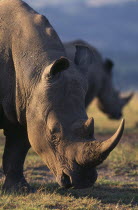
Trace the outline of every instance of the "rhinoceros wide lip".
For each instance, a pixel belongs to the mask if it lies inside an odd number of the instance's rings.
[[[122,117],[122,113],[118,113],[120,114],[110,114],[107,116],[111,119],[115,119],[118,120]]]

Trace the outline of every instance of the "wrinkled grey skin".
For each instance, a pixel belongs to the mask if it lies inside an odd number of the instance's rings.
[[[100,110],[107,114],[109,118],[116,119],[120,119],[122,115],[122,110],[125,105],[129,102],[133,95],[133,93],[126,97],[121,97],[119,92],[115,90],[112,80],[112,73],[113,63],[109,58],[104,61],[100,53],[92,46],[88,43],[84,41],[80,40],[69,42],[64,44],[68,57],[73,61],[75,56],[76,50],[76,46],[79,45],[88,47],[91,55],[91,63],[89,60],[89,64],[85,62],[85,64],[80,61],[80,67],[81,69],[83,65],[84,67],[84,73],[87,74],[88,82],[88,88],[85,100],[85,106],[88,107],[88,106],[96,96],[97,98],[97,103]]]
[[[17,0],[1,0],[0,3],[0,128],[3,128],[6,141],[3,159],[3,169],[6,178],[4,183],[3,190],[10,192],[12,191],[29,190],[29,185],[26,181],[23,175],[23,166],[26,155],[30,147],[39,155],[56,177],[59,184],[67,188],[70,187],[80,188],[89,187],[96,181],[97,177],[96,166],[105,159],[118,143],[122,135],[124,127],[124,120],[115,134],[109,139],[103,142],[94,140],[94,123],[93,119],[88,119],[85,109],[85,97],[87,89],[87,81],[81,71],[75,67],[73,63],[66,58],[66,54],[63,46],[58,36],[46,18],[38,14],[25,3]],[[82,55],[85,60],[89,64],[89,54],[87,48],[77,49],[75,59],[79,62]]]

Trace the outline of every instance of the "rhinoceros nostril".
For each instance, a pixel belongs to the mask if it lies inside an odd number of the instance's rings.
[[[68,175],[63,172],[62,177],[61,175],[61,179],[62,187],[63,185],[66,189],[67,188],[71,187],[71,183],[70,178]]]

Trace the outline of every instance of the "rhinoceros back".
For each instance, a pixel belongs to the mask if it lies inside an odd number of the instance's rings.
[[[53,28],[50,24],[46,17],[40,15],[31,8],[25,3],[19,0],[1,0],[0,3],[0,104],[3,108],[7,116],[10,120],[14,121],[16,120],[15,113],[18,115],[21,110],[25,110],[26,102],[27,98],[31,93],[33,84],[36,84],[36,78],[39,72],[40,76],[45,66],[47,66],[55,60],[59,58],[65,54],[63,46],[58,36]]]

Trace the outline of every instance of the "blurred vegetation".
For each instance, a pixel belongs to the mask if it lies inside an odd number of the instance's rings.
[[[116,130],[116,129],[119,125],[120,121],[118,120],[113,120],[109,119],[106,115],[99,110],[96,105],[96,99],[89,107],[87,111],[89,117],[93,117],[95,121],[95,133],[104,134],[102,133],[108,134],[106,133],[111,133]],[[125,119],[125,133],[138,133],[138,94],[135,94],[132,99],[129,103],[129,104],[124,107],[123,113],[123,117],[121,117]]]

